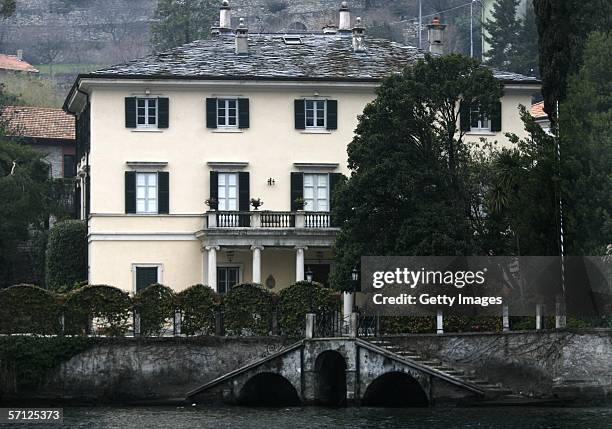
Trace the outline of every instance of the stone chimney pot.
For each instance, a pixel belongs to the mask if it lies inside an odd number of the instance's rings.
[[[362,22],[360,16],[356,20],[356,26],[352,30],[352,43],[354,52],[366,52],[365,39],[365,28],[362,27]]]
[[[339,13],[339,24],[338,28],[340,33],[350,34],[351,30],[351,25],[350,10],[346,1],[342,1]]]
[[[18,60],[22,61],[23,59],[23,51],[22,49],[18,49],[16,52],[16,56]]]
[[[444,32],[447,25],[440,23],[439,17],[435,16],[432,20],[432,23],[427,25],[428,30],[428,34],[429,48],[430,53],[437,55],[443,55],[444,45]]]
[[[246,27],[244,18],[240,18],[240,22],[238,28],[236,29],[235,42],[235,51],[237,55],[248,55],[249,51],[248,40],[248,28]]]
[[[228,33],[232,32],[231,23],[231,8],[228,0],[223,0],[222,4],[220,8],[220,12],[219,29],[221,33]]]

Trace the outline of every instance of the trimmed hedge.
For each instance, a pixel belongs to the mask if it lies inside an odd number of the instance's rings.
[[[84,221],[71,220],[56,223],[50,231],[47,244],[46,255],[46,280],[48,288],[55,290],[70,290],[76,282],[80,282],[87,278],[87,227]]]
[[[166,326],[172,323],[176,306],[175,294],[171,288],[160,284],[153,284],[138,292],[134,298],[134,303],[139,307],[141,324],[141,335],[146,336],[158,336],[162,334]]]
[[[279,293],[278,310],[279,324],[284,335],[291,336],[297,336],[303,334],[305,323],[305,318],[307,313],[315,313],[317,317],[327,315],[340,308],[337,292],[318,283],[310,283],[306,281],[300,281],[283,290]]]
[[[211,335],[215,333],[215,312],[220,303],[220,298],[210,287],[200,284],[196,284],[184,290],[177,295],[177,303],[182,312],[183,316],[181,329],[183,334],[188,335]]]
[[[88,334],[90,320],[99,319],[103,325],[99,333],[110,336],[122,336],[127,332],[132,318],[132,302],[128,294],[115,287],[106,285],[89,285],[76,290],[68,295],[65,304],[65,330],[66,334],[79,335]],[[94,335],[99,332],[90,332]]]
[[[46,335],[59,334],[61,330],[60,320],[61,310],[55,295],[48,291],[33,285],[21,284],[0,290],[0,332],[7,334],[42,334]]]
[[[269,335],[271,331],[272,317],[274,306],[273,295],[259,284],[245,283],[234,287],[224,296],[224,316],[225,328],[228,334],[233,335],[258,335],[262,336]]]

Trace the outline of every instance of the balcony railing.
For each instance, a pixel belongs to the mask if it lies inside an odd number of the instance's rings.
[[[331,217],[329,212],[283,212],[261,211],[240,212],[238,211],[210,211],[206,215],[207,228],[272,228],[285,229],[296,228],[325,229],[333,227],[331,223]]]

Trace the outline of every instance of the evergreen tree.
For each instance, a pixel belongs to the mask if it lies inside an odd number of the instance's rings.
[[[555,117],[556,102],[565,100],[567,92],[567,80],[570,75],[576,73],[582,62],[582,54],[587,37],[591,32],[599,30],[606,31],[612,27],[612,2],[608,0],[534,0],[534,5],[539,37],[540,72],[543,85],[542,92],[545,103],[545,110],[551,117]]]
[[[332,285],[339,289],[345,288],[352,269],[363,255],[468,255],[480,252],[474,219],[477,210],[479,190],[470,183],[470,151],[463,140],[464,134],[458,127],[461,100],[482,106],[484,111],[490,111],[502,94],[502,86],[487,68],[481,67],[479,63],[461,55],[453,54],[434,58],[429,56],[404,70],[401,75],[389,76],[378,89],[376,100],[367,105],[359,121],[355,137],[348,147],[349,168],[353,171],[350,180],[340,184],[334,194],[333,217],[341,227],[335,246],[336,263],[331,274]]]
[[[0,3],[0,18],[4,18],[2,19],[8,18],[13,15],[16,9],[16,0],[1,0]]]
[[[196,40],[209,38],[214,19],[218,10],[216,2],[209,0],[158,0],[155,12],[155,17],[156,21],[152,27],[152,41],[154,46],[157,51],[164,51]]]
[[[513,55],[517,48],[515,45],[518,41],[519,34],[521,26],[519,19],[517,19],[517,10],[520,0],[497,0],[493,7],[492,16],[493,19],[489,19],[484,23],[485,35],[485,40],[489,45],[489,49],[485,56],[488,65],[506,70],[511,63]]]
[[[511,59],[510,70],[530,76],[539,76],[538,36],[534,9],[533,8],[533,3],[529,2],[525,14],[520,21],[520,27],[517,42],[514,47]]]

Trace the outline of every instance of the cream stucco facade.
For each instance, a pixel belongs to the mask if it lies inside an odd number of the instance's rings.
[[[290,212],[290,174],[297,171],[325,173],[336,172],[348,175],[346,149],[365,105],[375,98],[375,84],[234,82],[227,84],[212,82],[125,81],[83,80],[80,88],[89,94],[91,109],[91,149],[89,155],[91,190],[89,217],[89,282],[95,284],[110,284],[132,292],[136,290],[135,266],[159,266],[158,281],[180,290],[197,283],[211,284],[209,247],[215,247],[217,266],[233,266],[239,269],[240,281],[253,281],[253,246],[260,246],[260,281],[277,290],[293,283],[299,274],[296,246],[304,248],[303,264],[329,264],[333,259],[328,241],[322,244],[319,238],[309,241],[309,236],[285,238],[286,230],[271,231],[272,236],[279,234],[277,242],[269,237],[230,237],[207,243],[206,216],[211,170],[248,171],[250,175],[250,196],[265,201],[262,209],[280,212]],[[169,173],[169,214],[125,214],[124,187],[125,171],[165,171]],[[169,98],[169,127],[165,129],[132,129],[124,127],[124,98],[144,95]],[[204,100],[209,97],[242,97],[250,99],[250,128],[242,130],[206,129]],[[293,100],[306,97],[338,100],[338,130],[305,131],[293,129]],[[491,141],[504,142],[503,132],[523,133],[517,105],[530,103],[533,86],[506,86],[502,107],[502,133],[469,133],[466,139],[476,141],[483,137]]]

